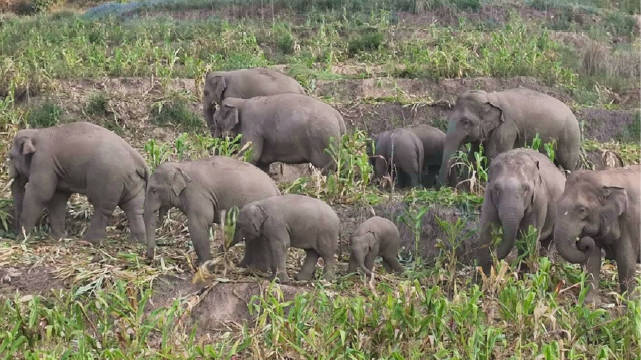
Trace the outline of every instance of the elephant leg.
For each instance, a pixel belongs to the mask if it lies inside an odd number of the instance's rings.
[[[102,202],[99,204],[94,204],[94,213],[90,221],[89,227],[85,236],[85,239],[95,244],[106,237],[106,227],[117,205],[115,202],[111,203]]]
[[[269,245],[269,249],[271,256],[271,266],[273,278],[278,278],[281,283],[285,283],[289,282],[289,277],[286,270],[286,266],[287,252],[289,247],[290,241],[289,233],[286,230],[284,225],[267,220],[263,225],[263,235]]]
[[[490,137],[486,142],[485,147],[485,154],[490,161],[495,158],[499,154],[508,151],[514,148],[517,136],[516,128],[509,127],[505,126],[501,126],[500,128],[493,131]]]
[[[21,176],[17,176],[19,177],[14,178],[11,188],[13,198],[14,206],[14,225],[16,233],[18,233],[21,231],[20,218],[22,214],[23,204],[25,193],[25,186],[27,182],[27,179]]]
[[[47,205],[47,209],[49,213],[49,221],[51,228],[51,236],[57,239],[61,238],[65,236],[65,222],[66,208],[67,202],[71,194],[62,192],[55,192],[52,198]]]
[[[615,254],[617,266],[621,293],[628,292],[632,293],[636,286],[635,273],[637,254],[634,250],[630,237],[626,236],[622,236],[618,245],[615,249]],[[636,241],[638,241],[637,237]]]
[[[199,264],[211,259],[210,247],[209,230],[214,218],[214,209],[210,206],[206,206],[205,204],[197,205],[192,202],[191,207],[186,211],[188,219],[188,227],[194,249],[198,258]]]
[[[130,230],[132,236],[138,243],[145,243],[146,239],[145,238],[144,209],[144,194],[141,193],[125,203],[120,205],[127,217]],[[164,214],[159,212],[159,217],[167,214],[167,208],[161,208],[161,211],[164,210]]]
[[[353,253],[350,257],[349,263],[348,266],[348,273],[353,273],[357,271],[359,264],[359,260],[357,260]]]
[[[369,252],[366,256],[364,262],[365,268],[366,268],[371,272],[375,271],[374,270],[374,263],[377,256],[378,255],[372,252]]]
[[[311,249],[305,249],[306,255],[304,262],[300,271],[295,277],[296,280],[312,280],[316,267],[319,255],[315,250]]]

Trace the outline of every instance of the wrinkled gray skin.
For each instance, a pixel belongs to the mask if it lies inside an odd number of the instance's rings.
[[[277,71],[267,69],[258,68],[254,69],[246,69],[230,71],[215,72],[211,72],[206,75],[204,88],[203,101],[203,110],[205,119],[213,136],[217,137],[221,135],[216,131],[214,120],[214,115],[216,111],[216,106],[221,104],[224,99],[230,97],[246,99],[258,96],[266,96],[287,93],[305,94],[304,89],[296,80]]]
[[[469,90],[460,95],[450,116],[439,177],[439,184],[445,184],[452,164],[452,157],[463,143],[471,143],[473,152],[478,151],[479,145],[483,145],[485,153],[490,161],[501,153],[517,147],[523,147],[525,143],[531,144],[534,137],[538,133],[543,143],[556,141],[556,161],[567,170],[574,170],[578,164],[580,141],[579,124],[569,107],[560,101],[548,95],[525,88],[518,88],[489,93],[479,90]],[[542,145],[540,151],[544,151]]]
[[[436,183],[442,160],[443,149],[445,141],[446,135],[444,132],[439,129],[428,125],[423,124],[406,128],[414,133],[421,141],[423,145],[424,163],[422,173],[422,180],[423,186],[428,187],[434,186]]]
[[[330,106],[306,95],[292,94],[281,94],[272,96],[256,97],[250,99],[226,98],[214,118],[220,134],[233,137],[242,133],[242,145],[252,141],[252,156],[250,161],[266,171],[271,163],[277,161],[290,164],[295,164],[308,162],[319,168],[324,169],[332,166],[331,156],[325,152],[332,138],[337,142],[345,132],[345,125],[341,114]]]
[[[240,208],[249,202],[281,194],[275,184],[268,175],[252,165],[232,158],[221,156],[215,156],[208,159],[192,161],[163,163],[153,173],[149,179],[144,207],[144,218],[147,231],[147,256],[153,259],[155,247],[155,232],[157,219],[162,218],[171,207],[178,207],[188,217],[188,226],[193,245],[200,263],[211,259],[209,237],[209,229],[213,222],[220,222],[220,212],[236,206]],[[242,264],[249,265],[260,260],[245,257]]]
[[[278,277],[281,282],[288,282],[289,278],[286,271],[287,248],[292,247],[304,249],[306,253],[304,263],[299,273],[294,277],[298,280],[311,280],[314,274],[318,258],[322,257],[325,263],[325,268],[324,272],[326,279],[330,280],[334,278],[336,263],[334,256],[337,250],[339,234],[339,218],[332,208],[323,201],[306,196],[289,194],[261,200],[245,205],[238,214],[234,243],[241,241],[246,241],[245,252],[258,251],[252,245],[257,244],[257,239],[262,239],[270,249],[270,265],[274,277]]]
[[[375,259],[380,255],[383,259],[383,265],[387,272],[393,271],[399,273],[404,270],[398,261],[397,256],[400,245],[400,234],[395,224],[389,220],[378,216],[375,216],[368,219],[360,225],[354,232],[351,237],[351,252],[350,261],[348,267],[348,273],[356,272],[359,267],[366,275],[372,275]]]
[[[145,233],[143,218],[143,210],[144,194],[148,173],[145,161],[132,147],[116,134],[99,126],[85,122],[76,122],[56,127],[20,130],[16,135],[10,153],[10,176],[14,179],[12,190],[15,208],[16,229],[23,229],[27,234],[33,229],[43,209],[48,209],[52,236],[59,238],[65,235],[65,216],[67,200],[72,193],[85,194],[95,209],[85,238],[95,243],[104,238],[107,224],[117,205],[126,213],[133,238],[144,243]]]
[[[554,239],[557,249],[563,258],[572,263],[584,264],[592,279],[591,289],[586,298],[587,302],[598,302],[598,280],[601,264],[601,248],[606,251],[607,256],[613,257],[617,264],[621,292],[634,289],[635,264],[640,260],[640,228],[641,166],[636,165],[631,167],[594,171],[581,170],[573,172],[567,179],[565,190],[559,201],[557,218],[554,233]]]
[[[496,226],[503,226],[503,238],[496,251],[497,259],[504,259],[513,248],[517,238],[527,233],[529,226],[535,227],[538,233],[538,238],[544,249],[548,247],[553,235],[554,223],[556,216],[556,205],[563,192],[565,184],[565,176],[547,157],[534,150],[521,148],[508,151],[497,156],[492,163],[489,169],[489,178],[481,211],[480,224],[480,247],[478,251],[477,258],[484,271],[488,274],[492,263],[489,248],[492,238],[492,229]]]
[[[398,186],[403,187],[417,187],[422,185],[422,174],[424,159],[423,145],[421,140],[410,130],[402,128],[381,132],[376,138],[375,154],[372,158],[374,169],[375,177],[380,178],[387,176],[395,172]]]

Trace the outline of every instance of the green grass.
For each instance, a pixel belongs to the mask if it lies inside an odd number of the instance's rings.
[[[196,131],[204,129],[204,124],[200,115],[193,112],[189,107],[188,100],[183,97],[175,95],[157,101],[152,104],[150,117],[151,123],[157,126],[174,126],[187,131]]]
[[[64,110],[59,106],[49,101],[44,102],[44,103],[29,110],[26,117],[26,120],[30,127],[35,128],[41,128],[54,126],[60,123]]]

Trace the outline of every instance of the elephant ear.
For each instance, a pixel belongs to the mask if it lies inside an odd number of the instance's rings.
[[[219,121],[218,125],[222,131],[230,131],[238,125],[239,121],[239,117],[238,108],[234,105],[228,103],[223,105],[221,110],[222,114],[222,120]]]
[[[187,186],[192,180],[190,176],[183,171],[180,167],[175,167],[176,171],[174,173],[171,186],[174,197],[178,197]]]
[[[536,200],[536,195],[538,191],[543,191],[540,189],[543,184],[543,178],[541,177],[540,170],[540,164],[538,160],[535,160],[536,174],[534,174],[534,186],[532,190],[531,200],[531,204],[534,204]]]
[[[211,95],[214,102],[218,104],[222,102],[223,98],[223,94],[227,87],[227,81],[224,76],[218,75],[209,74],[207,77],[207,87],[212,93]]]
[[[483,121],[483,126],[480,127],[484,136],[482,137],[486,137],[490,132],[505,122],[505,118],[503,106],[497,96],[495,92],[487,93],[482,115]]]
[[[29,155],[35,153],[36,149],[32,138],[28,137],[23,142],[21,151],[22,155]]]
[[[17,171],[13,163],[13,161],[9,161],[8,164],[8,174],[10,179],[16,178],[18,175]]]
[[[620,187],[612,186],[603,186],[601,190],[602,203],[606,208],[611,207],[616,213],[617,217],[622,215],[626,211],[628,204],[628,199],[627,192],[624,188]]]
[[[250,214],[249,219],[249,223],[252,227],[255,233],[260,233],[267,216],[263,208],[256,204],[250,205],[249,214]]]

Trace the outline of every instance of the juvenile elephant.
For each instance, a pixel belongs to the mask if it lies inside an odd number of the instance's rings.
[[[279,161],[285,163],[294,164],[308,162],[319,168],[324,169],[332,166],[332,157],[325,151],[332,137],[337,142],[345,132],[345,126],[342,115],[330,106],[306,95],[292,94],[280,94],[271,96],[255,97],[250,99],[226,98],[221,108],[215,115],[215,122],[220,133],[226,136],[242,134],[242,145],[252,141],[252,155],[251,162],[266,171],[271,163]]]
[[[20,130],[15,137],[9,154],[10,160],[9,176],[13,178],[12,190],[15,210],[16,228],[19,232],[23,229],[27,234],[32,230],[44,208],[48,210],[52,235],[57,238],[64,236],[66,204],[72,193],[85,194],[95,209],[85,238],[93,243],[105,238],[105,228],[116,206],[121,207],[126,214],[133,237],[142,243],[146,235],[142,216],[143,212],[144,191],[148,176],[148,171],[145,161],[132,147],[116,134],[99,126],[85,122],[76,122],[55,127]]]
[[[378,216],[375,216],[368,219],[360,225],[351,236],[351,252],[350,261],[348,267],[348,272],[355,272],[359,266],[364,273],[371,276],[375,259],[380,255],[383,259],[383,265],[388,272],[392,270],[398,273],[402,272],[403,268],[398,261],[397,256],[400,245],[400,234],[395,224],[389,220]]]
[[[288,282],[289,278],[286,271],[286,263],[287,251],[290,246],[303,249],[307,252],[304,263],[299,273],[294,277],[298,280],[310,280],[314,274],[318,258],[322,257],[325,263],[325,277],[329,280],[334,278],[336,262],[334,257],[338,245],[339,229],[339,218],[332,208],[323,201],[306,196],[289,194],[264,199],[247,204],[241,209],[237,219],[236,230],[233,243],[246,240],[246,256],[253,251],[261,251],[254,247],[258,240],[266,242],[270,250],[270,266],[274,276],[279,278],[280,282]]]
[[[592,278],[592,286],[585,301],[592,302],[598,301],[598,280],[601,264],[601,249],[605,250],[607,255],[612,257],[617,264],[621,292],[634,289],[635,264],[640,260],[640,227],[641,166],[636,165],[626,168],[620,168],[597,171],[582,170],[573,172],[567,179],[565,190],[559,201],[557,218],[554,233],[554,239],[557,249],[563,258],[572,263],[584,264]],[[576,238],[581,238],[577,243]]]
[[[258,96],[266,96],[284,93],[306,94],[304,90],[296,80],[277,71],[263,68],[254,68],[229,71],[214,72],[210,72],[206,75],[204,88],[203,101],[203,108],[204,116],[211,132],[213,137],[221,135],[216,132],[216,127],[214,121],[214,115],[216,111],[216,105],[220,105],[224,99],[230,97],[247,99]]]
[[[489,178],[481,211],[480,226],[480,247],[478,251],[477,258],[484,271],[488,274],[492,261],[489,250],[492,238],[491,234],[494,226],[500,224],[503,229],[503,238],[496,251],[497,259],[505,258],[510,252],[514,246],[516,238],[527,232],[530,225],[537,229],[538,239],[542,244],[543,248],[547,248],[552,238],[556,213],[556,205],[563,192],[565,184],[565,176],[546,156],[534,150],[521,148],[508,151],[497,156],[491,164],[489,170]]]
[[[578,164],[580,141],[580,133],[578,121],[568,106],[551,96],[525,88],[518,88],[489,93],[479,90],[469,90],[460,95],[450,116],[438,182],[445,185],[452,163],[452,157],[463,143],[472,143],[472,150],[477,152],[479,145],[483,145],[487,157],[491,160],[501,153],[516,147],[521,147],[533,140],[538,133],[544,143],[556,141],[556,158],[565,170],[574,170]]]
[[[381,178],[396,172],[397,183],[401,187],[419,187],[422,183],[422,172],[424,161],[423,142],[411,131],[404,128],[400,128],[392,130],[384,131],[376,137],[375,153],[373,159],[374,170],[376,178]]]
[[[153,173],[149,179],[144,206],[144,217],[147,234],[147,255],[151,260],[154,256],[156,220],[163,217],[171,206],[179,208],[188,217],[188,226],[193,245],[200,263],[211,259],[209,237],[209,228],[213,222],[219,222],[220,211],[234,207],[241,207],[250,202],[281,194],[268,175],[252,165],[232,158],[221,156],[215,156],[208,159],[192,161],[163,163]],[[245,257],[243,265],[257,260]]]
[[[421,141],[423,145],[424,161],[422,173],[422,179],[424,187],[434,186],[436,182],[441,165],[443,151],[446,135],[444,132],[437,128],[424,124],[423,124],[406,128],[415,134]]]

